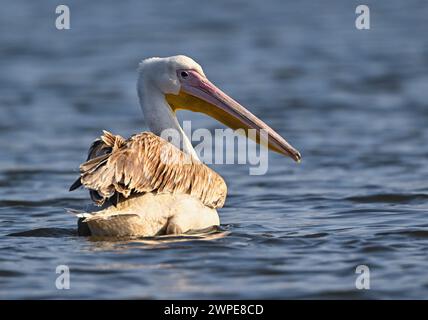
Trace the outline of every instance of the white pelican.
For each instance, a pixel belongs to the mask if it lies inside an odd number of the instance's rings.
[[[219,225],[220,221],[216,209],[222,207],[226,199],[227,187],[222,177],[201,162],[177,120],[175,112],[182,109],[205,113],[233,129],[265,129],[268,133],[268,148],[300,162],[301,155],[278,134],[263,122],[219,89],[207,79],[200,65],[188,57],[180,55],[164,58],[149,58],[140,62],[137,88],[140,102],[146,123],[151,131],[133,135],[128,139],[106,132],[90,146],[87,161],[80,166],[80,176],[70,188],[70,192],[82,185],[89,190],[92,199],[100,208],[92,212],[81,214],[81,222],[79,232],[83,234],[84,225],[88,226],[91,236],[149,236],[169,234],[178,234]],[[181,136],[182,142],[176,146],[159,137],[165,129],[176,129]]]

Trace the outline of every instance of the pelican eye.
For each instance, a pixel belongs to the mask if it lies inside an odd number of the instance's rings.
[[[181,75],[182,78],[187,78],[189,75],[189,73],[185,71],[181,71],[180,75]]]

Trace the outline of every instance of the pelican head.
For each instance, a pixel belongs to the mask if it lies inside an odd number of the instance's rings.
[[[181,55],[163,58],[151,58],[143,60],[139,67],[139,74],[138,89],[145,116],[155,117],[158,122],[164,121],[159,114],[158,110],[154,110],[149,108],[160,108],[160,105],[167,106],[174,115],[176,110],[187,110],[204,113],[231,128],[235,130],[243,128],[247,133],[249,129],[256,129],[257,134],[255,138],[256,143],[261,143],[260,131],[265,131],[268,135],[267,145],[269,149],[289,157],[298,162],[302,159],[300,153],[275,131],[241,105],[215,86],[205,75],[200,65],[191,58]]]

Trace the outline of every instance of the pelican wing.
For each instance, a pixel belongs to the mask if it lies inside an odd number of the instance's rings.
[[[133,194],[152,192],[158,193],[189,194],[198,198],[205,205],[212,208],[222,207],[226,197],[227,187],[221,176],[199,161],[184,153],[173,145],[153,133],[145,132],[135,135],[126,140],[120,136],[104,131],[103,135],[91,145],[87,161],[80,166],[80,178],[71,186],[70,191],[82,185],[91,191],[91,198],[100,206],[108,199],[115,203],[120,196],[127,198]]]

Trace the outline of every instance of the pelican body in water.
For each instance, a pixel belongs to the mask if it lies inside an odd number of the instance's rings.
[[[205,113],[233,129],[255,129],[259,132],[264,129],[268,134],[267,145],[269,149],[290,157],[296,161],[300,161],[301,155],[275,131],[218,88],[207,79],[200,65],[188,57],[180,55],[164,58],[149,58],[140,62],[137,88],[140,102],[145,119],[150,131],[137,134],[125,139],[118,135],[114,135],[106,131],[100,138],[94,141],[89,150],[87,161],[80,165],[80,176],[70,188],[70,192],[82,185],[90,191],[91,200],[100,207],[93,211],[80,214],[80,231],[88,227],[90,236],[149,236],[184,233],[193,230],[203,229],[221,224],[216,210],[224,205],[227,192],[227,187],[223,178],[200,161],[190,141],[180,126],[175,114],[177,110],[183,109]],[[181,143],[167,141],[160,137],[163,131],[173,129],[180,135]]]

